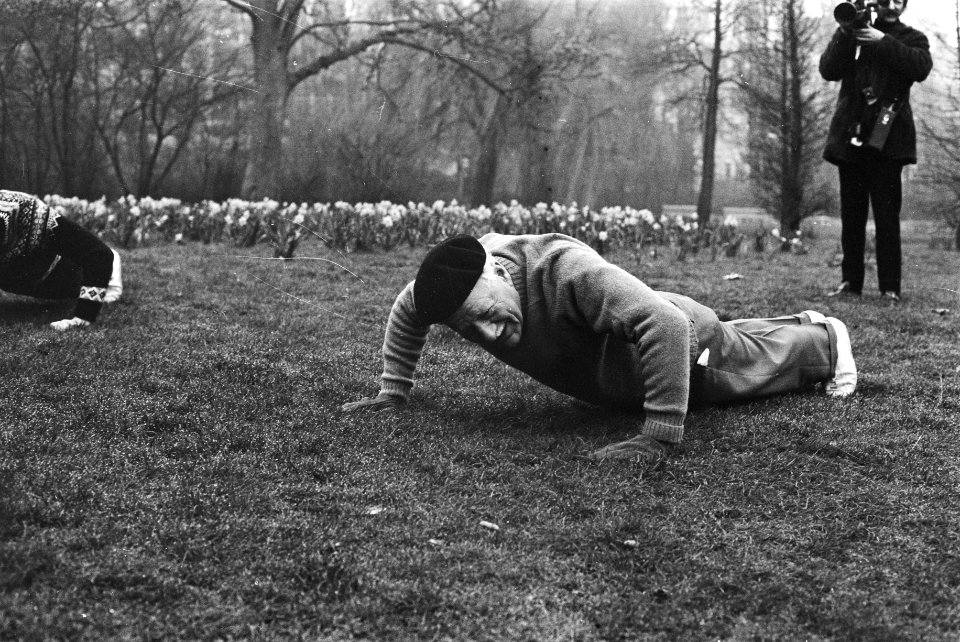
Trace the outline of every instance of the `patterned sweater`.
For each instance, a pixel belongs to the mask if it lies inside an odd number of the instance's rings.
[[[0,189],[0,289],[30,296],[39,296],[40,286],[52,272],[62,258],[66,258],[82,269],[82,279],[77,296],[75,316],[91,322],[95,321],[105,299],[113,265],[113,254],[110,248],[89,232],[59,214],[33,195],[15,191]]]
[[[624,270],[608,262],[587,245],[561,234],[509,236],[489,233],[479,240],[509,273],[520,296],[523,317],[522,336],[518,347],[482,346],[492,355],[553,389],[586,402],[644,411],[644,433],[664,441],[680,442],[689,398],[691,365],[696,359],[698,342],[694,325],[677,300],[686,298],[655,291]],[[412,388],[414,372],[430,328],[416,322],[412,282],[401,291],[390,312],[384,339],[381,393],[407,399]]]

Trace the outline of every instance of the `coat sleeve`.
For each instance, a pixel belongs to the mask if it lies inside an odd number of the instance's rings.
[[[593,250],[567,251],[557,262],[557,274],[567,275],[560,282],[566,310],[595,333],[610,335],[635,345],[645,394],[643,407],[645,415],[644,433],[665,441],[680,442],[690,393],[691,352],[694,340],[691,322],[681,310],[628,272],[604,260]]]
[[[92,322],[96,320],[105,298],[112,270],[114,257],[111,249],[93,234],[65,217],[59,217],[50,234],[50,246],[55,253],[70,260],[81,268],[82,272],[81,286],[75,312],[76,317]]]
[[[839,81],[854,71],[855,55],[857,43],[855,37],[842,29],[838,27],[819,61],[819,70],[822,77],[828,81]]]
[[[382,351],[383,355],[383,371],[381,379],[381,392],[407,401],[414,382],[413,376],[429,331],[429,326],[423,326],[416,319],[413,291],[413,281],[400,292],[392,306],[387,323]]]
[[[927,37],[918,31],[914,31],[909,37],[903,40],[899,40],[887,34],[878,44],[876,54],[878,61],[894,70],[898,75],[912,82],[921,82],[927,78],[932,69],[932,59]]]

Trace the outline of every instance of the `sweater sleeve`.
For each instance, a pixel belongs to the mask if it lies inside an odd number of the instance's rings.
[[[403,289],[394,302],[389,315],[382,349],[384,366],[381,381],[381,393],[400,398],[406,401],[413,386],[413,375],[429,331],[429,326],[423,326],[416,319],[413,291],[413,281]]]
[[[826,49],[819,60],[819,70],[822,77],[828,81],[840,81],[851,72],[856,61],[855,56],[857,42],[853,35],[846,32],[841,28],[837,28]]]
[[[95,322],[104,301],[113,266],[113,254],[109,247],[89,231],[63,217],[59,217],[54,228],[50,234],[50,246],[56,254],[69,259],[80,267],[82,271],[81,287],[74,315],[89,322]]]
[[[877,45],[877,58],[904,78],[912,82],[923,82],[932,70],[932,58],[930,53],[928,39],[920,32],[914,30],[905,40],[901,41],[888,34]]]
[[[608,262],[590,249],[568,251],[557,259],[556,275],[565,275],[560,296],[566,299],[566,309],[596,333],[610,335],[635,345],[645,392],[644,402],[645,420],[643,433],[664,441],[680,442],[689,398],[692,333],[691,322],[682,311],[631,274]]]

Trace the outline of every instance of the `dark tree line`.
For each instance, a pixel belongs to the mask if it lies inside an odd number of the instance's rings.
[[[6,187],[91,198],[124,194],[220,199],[235,197],[293,200],[450,200],[486,205],[499,200],[578,202],[596,207],[612,204],[658,209],[664,203],[695,203],[703,221],[724,205],[763,205],[791,230],[809,213],[833,210],[833,182],[819,158],[825,125],[836,91],[816,77],[814,62],[833,27],[832,19],[810,16],[800,0],[764,4],[742,0],[621,0],[557,3],[534,0],[367,0],[253,0],[57,0],[0,0],[0,183]],[[942,144],[939,180],[953,181],[949,122],[930,122],[929,138]],[[737,164],[735,176],[717,168]]]

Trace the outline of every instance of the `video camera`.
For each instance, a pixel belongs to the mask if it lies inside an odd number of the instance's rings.
[[[864,28],[872,24],[873,16],[877,9],[880,3],[876,0],[845,0],[835,6],[833,14],[835,19],[840,25],[849,29],[859,29]],[[882,3],[886,6],[889,1]]]

